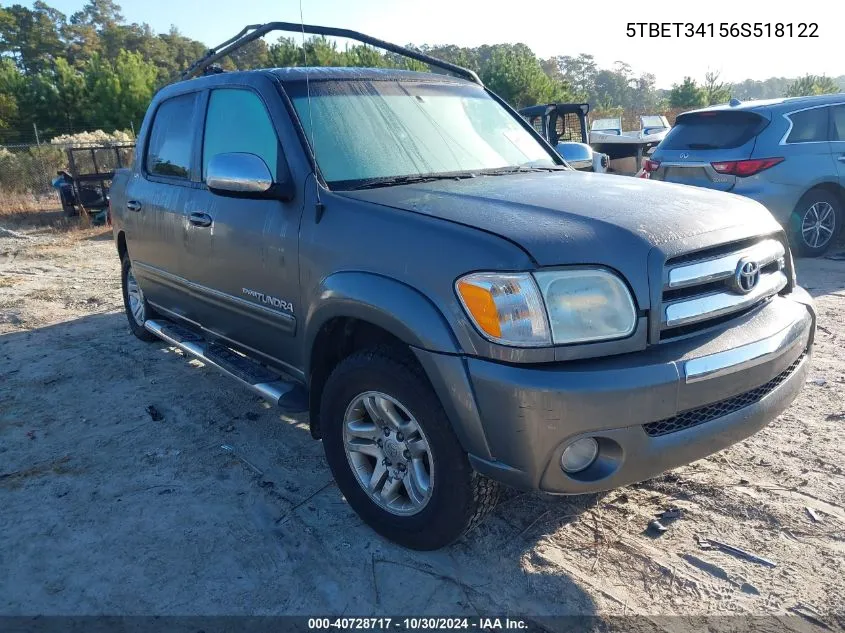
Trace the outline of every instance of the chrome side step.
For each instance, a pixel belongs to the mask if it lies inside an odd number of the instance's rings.
[[[300,413],[308,410],[308,398],[303,386],[296,382],[285,379],[275,372],[228,348],[208,341],[195,332],[163,319],[147,320],[144,324],[145,329],[161,339],[240,382],[267,400],[290,413]]]

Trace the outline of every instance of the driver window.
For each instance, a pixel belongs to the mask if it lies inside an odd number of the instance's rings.
[[[216,89],[211,92],[207,112],[203,145],[203,180],[205,180],[209,161],[215,154],[234,152],[239,152],[255,154],[264,160],[273,176],[277,175],[279,144],[275,130],[265,107],[258,95],[251,91],[242,89]]]

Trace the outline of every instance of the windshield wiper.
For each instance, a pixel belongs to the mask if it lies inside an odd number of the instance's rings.
[[[489,176],[506,175],[520,173],[533,173],[545,171],[567,171],[567,168],[562,165],[548,166],[544,167],[536,166],[519,165],[497,168],[487,169],[477,172],[478,175]]]
[[[395,186],[409,184],[415,184],[440,180],[455,180],[473,178],[481,176],[492,176],[522,173],[534,173],[544,171],[564,171],[568,169],[562,165],[544,167],[520,165],[470,171],[382,177],[378,177],[357,181],[351,186],[342,188],[342,190],[350,191]]]
[[[380,177],[368,179],[359,182],[353,186],[344,189],[350,191],[355,190],[376,188],[421,183],[439,180],[452,180],[475,177],[476,173],[472,172],[452,172],[454,173],[409,175],[388,177]]]

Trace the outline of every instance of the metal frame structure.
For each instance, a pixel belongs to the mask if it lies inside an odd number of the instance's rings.
[[[108,192],[110,183],[114,176],[114,169],[101,172],[96,156],[97,152],[107,151],[114,154],[116,168],[124,167],[121,155],[121,150],[130,150],[134,148],[134,143],[121,143],[111,145],[76,147],[68,147],[66,151],[74,195],[78,206],[82,210],[107,208],[108,202]],[[96,206],[86,206],[83,202],[82,188],[89,183],[93,186],[94,183],[99,183],[99,189],[103,203]],[[93,173],[80,173],[78,161],[75,154],[89,153],[94,169]]]
[[[587,126],[587,117],[591,106],[587,103],[550,103],[550,104],[531,106],[518,111],[523,118],[532,119],[541,116],[543,130],[541,134],[552,146],[556,145],[558,141],[556,130],[557,120],[568,114],[574,114],[578,118],[581,131],[581,142],[589,145],[589,134]]]
[[[181,74],[181,79],[188,79],[202,75],[214,63],[249,43],[273,31],[283,31],[350,39],[395,53],[450,72],[483,86],[481,80],[474,71],[409,48],[401,46],[351,30],[338,28],[285,22],[272,22],[264,24],[250,25],[241,30],[238,34],[207,52],[205,56],[193,64]]]

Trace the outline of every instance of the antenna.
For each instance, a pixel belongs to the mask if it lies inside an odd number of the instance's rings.
[[[303,62],[305,67],[306,91],[309,115],[309,122],[311,141],[311,149],[314,156],[315,169],[319,169],[317,161],[317,156],[316,141],[314,131],[312,105],[310,90],[309,74],[307,58],[307,53],[305,35],[305,27],[302,8],[302,0],[299,0],[300,21],[302,29]],[[320,185],[315,172],[316,200],[316,222],[320,222],[324,208],[320,198]]]

